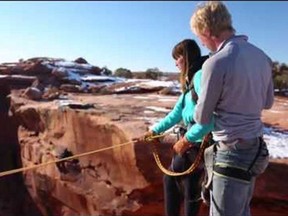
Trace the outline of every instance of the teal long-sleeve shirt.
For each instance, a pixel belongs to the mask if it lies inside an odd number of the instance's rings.
[[[182,120],[186,127],[190,122],[194,122],[193,117],[194,112],[196,104],[192,97],[191,91],[188,91],[186,94],[182,93],[176,103],[172,111],[164,118],[157,124],[152,128],[152,131],[157,134],[159,134],[167,130],[177,124]],[[211,119],[211,122],[208,124],[199,124],[197,123],[193,124],[191,128],[186,132],[185,136],[188,141],[193,142],[201,142],[204,136],[211,131],[214,127],[214,119]],[[195,73],[193,81],[194,87],[197,95],[201,94],[200,93],[200,89],[202,70],[200,70]],[[182,109],[182,101],[183,101],[185,105]],[[185,96],[184,101],[182,100]]]

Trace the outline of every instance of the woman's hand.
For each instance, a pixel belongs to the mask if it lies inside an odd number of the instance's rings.
[[[189,148],[193,147],[193,144],[187,140],[185,136],[182,138],[173,145],[173,149],[176,153],[181,155],[185,153],[185,150],[186,152]]]
[[[139,142],[146,142],[150,140],[147,140],[148,138],[153,136],[154,134],[155,133],[151,130],[150,130],[146,132],[140,137],[133,140]]]

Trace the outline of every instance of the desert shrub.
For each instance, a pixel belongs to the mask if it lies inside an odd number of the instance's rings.
[[[103,67],[102,70],[102,74],[107,76],[111,76],[112,75],[112,71],[106,67]]]
[[[157,68],[150,68],[146,70],[145,74],[145,78],[148,79],[157,80],[164,74]]]
[[[114,76],[128,78],[132,78],[133,76],[132,72],[128,69],[124,68],[119,68],[114,71]]]
[[[273,80],[274,82],[274,87],[275,89],[279,89],[279,91],[281,91],[287,89],[288,89],[288,74],[283,74],[275,76]]]

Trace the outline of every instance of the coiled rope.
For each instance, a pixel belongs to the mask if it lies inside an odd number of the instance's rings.
[[[154,158],[157,165],[161,171],[167,175],[172,176],[179,176],[186,175],[191,173],[199,166],[201,162],[203,157],[204,151],[209,144],[209,142],[211,138],[211,134],[207,134],[204,138],[200,146],[200,148],[196,157],[194,161],[188,169],[182,172],[174,172],[165,168],[162,164],[157,150],[156,145],[154,142],[150,142],[152,143],[152,149]],[[148,138],[148,142],[149,140],[150,138]],[[155,139],[153,136],[152,138]]]
[[[6,171],[0,172],[0,177],[6,176],[18,173],[36,169],[42,167],[60,162],[66,161],[97,153],[115,148],[138,142],[138,140],[134,141],[134,140],[116,145],[111,146],[95,150],[83,153],[77,154],[67,157],[55,160],[42,163],[26,167],[19,168]],[[175,176],[179,176],[188,174],[194,171],[199,165],[201,161],[204,150],[207,146],[208,140],[207,136],[206,136],[203,141],[200,148],[199,152],[195,160],[195,161],[186,171],[178,173],[167,170],[162,164],[157,150],[154,142],[150,142],[152,143],[152,149],[154,158],[156,163],[162,172],[168,175]],[[147,139],[151,141],[151,140],[165,136],[168,133],[164,133],[164,134],[152,136]]]

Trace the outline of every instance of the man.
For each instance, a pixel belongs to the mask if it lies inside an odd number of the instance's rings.
[[[211,197],[210,215],[233,216],[246,216],[250,215],[250,203],[254,189],[255,178],[266,169],[268,163],[269,157],[268,151],[265,143],[262,138],[263,123],[261,121],[261,111],[272,107],[274,97],[271,62],[270,58],[261,50],[248,42],[247,36],[236,36],[235,31],[232,25],[231,15],[223,3],[218,2],[206,2],[199,6],[193,14],[191,18],[191,29],[200,40],[202,44],[212,51],[211,57],[205,62],[202,68],[203,72],[201,85],[202,89],[194,115],[195,121],[200,124],[208,124],[213,114],[215,118],[215,128],[213,132],[213,138],[217,142],[213,170],[213,177]]]

